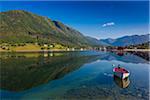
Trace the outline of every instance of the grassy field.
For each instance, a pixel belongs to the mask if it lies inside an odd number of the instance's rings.
[[[29,44],[28,44],[24,46],[12,47],[11,46],[10,50],[14,51],[18,51],[21,50],[19,51],[24,50],[41,50],[41,47],[37,45]]]
[[[48,50],[51,51],[51,50],[54,51],[65,51],[74,50],[74,48],[70,48],[63,46],[59,44],[50,45],[46,44],[40,45],[30,43],[26,44],[8,44],[4,43],[6,44],[0,44],[0,52],[28,52],[32,51],[30,52],[43,51],[43,50],[48,51]]]

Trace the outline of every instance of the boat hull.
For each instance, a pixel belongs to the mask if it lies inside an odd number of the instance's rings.
[[[129,73],[124,73],[118,72],[114,72],[114,75],[122,79],[124,79],[128,77],[129,77]]]

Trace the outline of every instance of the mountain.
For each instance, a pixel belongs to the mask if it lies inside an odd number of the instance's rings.
[[[37,42],[42,44],[45,43],[51,43],[49,44],[56,43],[61,44],[66,46],[75,47],[80,47],[95,46],[104,45],[109,46],[107,45],[119,46],[123,46],[139,44],[149,41],[149,34],[145,35],[141,35],[125,36],[120,38],[114,39],[108,38],[110,39],[103,39],[99,40],[91,37],[85,36],[78,31],[58,21],[52,20],[46,17],[37,15],[23,10],[13,10],[5,12],[0,12],[0,17],[1,21],[0,28],[0,43],[37,43]]]
[[[28,42],[31,43],[37,42],[42,43],[57,43],[62,44],[68,46],[86,46],[90,43],[89,42],[85,36],[83,35],[78,31],[72,28],[67,26],[62,23],[61,22],[52,20],[46,17],[41,16],[22,10],[12,10],[10,11],[4,12],[0,12],[0,17],[1,21],[0,28],[0,42],[17,43],[23,42],[28,43]]]
[[[89,42],[90,43],[94,45],[101,45],[101,43],[98,39],[88,36],[86,36],[86,37]]]
[[[117,46],[125,46],[132,45],[141,44],[149,41],[149,38],[150,34],[145,34],[147,35],[139,35],[125,36],[120,38],[114,39],[109,38],[107,39],[102,39],[99,41],[104,42],[110,45]]]
[[[99,40],[95,38],[88,36],[86,36],[87,39],[91,45],[98,46],[108,46],[110,45],[105,42]]]
[[[131,48],[144,49],[149,49],[150,45],[150,40],[149,42],[141,43],[143,44],[131,45],[130,45],[126,47],[130,49]]]

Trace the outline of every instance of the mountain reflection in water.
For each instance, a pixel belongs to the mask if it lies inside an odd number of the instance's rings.
[[[149,100],[149,81],[148,83],[149,75],[149,61],[142,58],[133,54],[127,53],[121,56],[113,52],[105,52],[85,51],[82,52],[68,52],[46,53],[3,53],[0,58],[1,62],[1,67],[0,65],[1,70],[0,77],[1,82],[0,86],[1,90],[0,89],[1,99],[3,100],[7,99],[12,100],[46,100],[71,100],[69,99],[78,100],[97,100],[101,99],[103,100],[107,99],[114,100],[138,100],[136,99],[143,100]],[[126,81],[119,80],[113,76],[112,68],[113,70],[112,64],[118,65],[119,64],[123,66],[131,72],[129,79],[125,80]]]
[[[35,87],[41,84],[43,84],[48,82],[51,80],[57,79],[62,77],[66,74],[75,70],[81,67],[84,63],[88,63],[91,62],[96,59],[97,56],[70,56],[72,55],[67,56],[63,56],[63,53],[42,53],[44,54],[34,57],[36,55],[29,54],[21,56],[21,54],[19,55],[9,55],[7,59],[3,59],[1,60],[2,64],[1,71],[2,69],[1,78],[1,89],[12,91],[20,91],[32,88],[33,87]],[[54,55],[53,56],[53,57],[50,56]]]

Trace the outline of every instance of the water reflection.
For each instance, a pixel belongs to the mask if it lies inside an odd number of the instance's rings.
[[[135,99],[144,100],[148,100],[149,96],[149,89],[148,91],[149,85],[148,81],[149,70],[148,65],[149,65],[148,61],[138,56],[127,53],[122,56],[117,55],[116,53],[110,52],[91,52],[65,52],[58,53],[60,52],[54,53],[29,53],[25,54],[20,53],[8,54],[2,54],[1,58],[1,64],[0,68],[1,68],[0,78],[1,82],[0,87],[1,88],[0,92],[2,99],[9,99],[13,98],[13,100],[41,100],[45,99],[56,100],[56,99],[61,100],[68,100],[73,99],[77,100],[90,99],[97,100],[101,99],[120,100],[124,99],[127,100],[137,100]],[[112,64],[120,64],[130,71],[131,73],[130,79],[127,79],[122,81],[117,78],[113,77],[112,68],[113,70]],[[132,81],[130,84],[130,80]]]
[[[138,56],[148,61],[150,60],[150,52],[148,51],[142,51],[144,52],[138,51],[135,52],[133,51],[128,52],[134,55]]]
[[[126,53],[122,51],[118,51],[115,53],[119,56],[124,56],[125,54]]]
[[[17,53],[13,52],[15,53],[0,53],[1,56],[0,57],[2,59],[15,58],[36,58],[40,56],[45,57],[53,57],[56,56],[54,57],[59,56],[63,56],[71,54],[71,52],[66,53],[62,52],[53,52],[47,53],[49,52],[37,53]]]
[[[121,54],[121,56],[116,53],[118,52],[108,52],[101,54],[101,58],[100,56],[101,59],[110,61],[115,60],[124,62],[129,63],[149,63],[149,61],[145,59],[143,59],[142,57],[129,53],[125,52],[124,51],[122,56]]]
[[[7,59],[2,59],[1,62],[1,70],[2,70],[0,79],[1,81],[1,83],[0,88],[5,90],[14,91],[21,91],[35,87],[41,84],[43,84],[49,82],[50,80],[54,80],[62,77],[68,73],[73,71],[81,67],[83,64],[88,63],[98,58],[96,57],[98,56],[63,56],[63,54],[61,53],[44,53],[37,56],[31,54],[29,57],[29,54],[22,56],[18,55],[14,56],[7,56]],[[50,56],[54,55],[53,56],[53,57]]]
[[[126,79],[121,79],[115,75],[112,77],[114,78],[114,82],[120,87],[123,88],[127,88],[129,86],[130,82],[129,77],[125,78]]]

